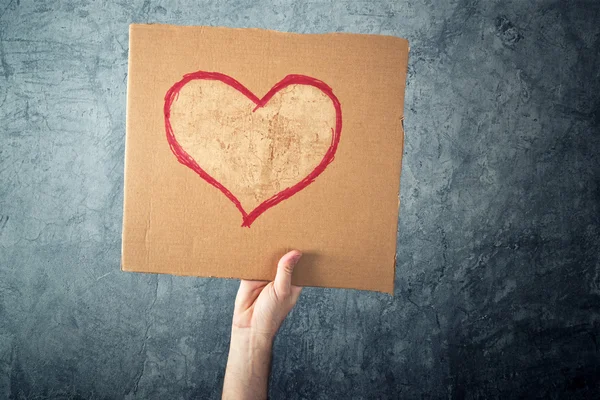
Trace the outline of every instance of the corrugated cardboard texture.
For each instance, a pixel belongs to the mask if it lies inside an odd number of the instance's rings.
[[[293,276],[296,285],[365,289],[393,293],[399,184],[403,144],[402,115],[409,43],[403,39],[383,36],[342,34],[305,35],[250,29],[153,25],[131,25],[130,32],[122,269],[129,271],[268,280],[273,279],[278,258],[290,249],[300,249],[304,254]],[[200,177],[193,169],[179,162],[168,142],[165,121],[165,95],[185,75],[198,71],[216,72],[233,78],[260,99],[288,75],[297,74],[315,78],[329,86],[341,106],[342,126],[335,158],[311,184],[258,216],[249,227],[242,227],[242,214],[224,193]],[[259,110],[253,111],[249,99],[226,88],[194,79],[181,89],[169,111],[175,139],[200,166],[234,193],[248,212],[265,199],[293,183],[294,177],[306,174],[322,158],[313,156],[328,150],[317,137],[323,126],[335,125],[333,107],[318,94],[308,92],[305,86],[289,86],[291,96],[279,91]],[[271,104],[285,104],[286,118],[294,121],[294,113],[298,114],[297,128],[287,128],[285,135],[297,136],[296,146],[281,147],[276,134],[284,131],[268,121],[276,115]],[[226,129],[243,130],[251,131],[234,155],[226,150],[234,135]],[[222,114],[211,120],[205,106],[223,102]],[[261,158],[255,163],[247,160],[255,150],[259,155],[271,152],[272,167]],[[217,124],[225,126],[220,141],[204,132]],[[239,122],[241,114],[228,114],[227,105],[240,103],[234,108],[247,115],[248,123]],[[313,128],[317,135],[312,139],[304,134]],[[256,143],[270,135],[268,145]],[[203,148],[202,142],[222,147]],[[201,92],[209,93],[209,100],[202,100]],[[286,166],[296,168],[294,172],[285,171]],[[255,175],[265,175],[252,184]],[[326,130],[326,141],[334,135]]]

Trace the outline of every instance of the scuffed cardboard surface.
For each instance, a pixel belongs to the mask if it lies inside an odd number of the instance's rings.
[[[176,139],[184,150],[195,160],[200,160],[204,170],[236,195],[245,209],[251,210],[283,189],[291,186],[309,174],[320,163],[330,146],[336,119],[335,110],[329,98],[318,89],[311,86],[294,85],[284,92],[278,92],[264,107],[255,110],[256,104],[231,87],[219,81],[209,80],[195,80],[187,84],[180,92],[177,100],[171,109],[171,121]]]
[[[277,259],[289,249],[296,248],[305,253],[294,276],[295,283],[301,285],[353,288],[393,292],[399,181],[403,141],[402,120],[408,44],[405,40],[392,37],[348,34],[302,35],[259,30],[155,25],[131,25],[130,32],[122,269],[129,271],[168,273],[182,275],[229,277],[252,279],[273,279]],[[177,159],[166,140],[164,114],[165,93],[185,75],[197,71],[212,71],[231,76],[259,98],[289,74],[301,74],[323,81],[333,90],[341,105],[343,123],[338,147],[333,160],[311,184],[263,213],[249,227],[241,227],[241,214],[226,196]],[[196,158],[216,155],[211,162],[196,162],[222,180],[232,179],[231,164],[222,160],[225,153],[197,151],[200,141],[183,143]],[[227,182],[228,189],[240,191],[240,201],[250,209],[267,194],[255,190],[258,185]],[[259,139],[268,134],[268,104],[261,111],[264,117],[248,122]],[[189,125],[204,125],[229,119],[228,126],[236,128],[238,118],[220,117],[208,122],[200,112],[187,117]],[[252,165],[245,159],[240,176],[264,173],[264,162]],[[255,182],[271,190],[278,185],[287,185],[286,180],[268,178]],[[181,92],[172,115],[185,116],[187,104]],[[172,127],[181,141],[186,134],[180,118]],[[274,160],[285,165],[295,158],[279,154]],[[309,144],[297,144],[294,155],[311,148]],[[292,136],[302,143],[304,129],[299,127]],[[263,143],[259,158],[274,144]],[[235,93],[223,103],[234,104]],[[293,179],[293,172],[281,172],[288,179]],[[330,112],[318,121],[331,121]],[[186,100],[192,103],[199,98],[191,96]],[[301,91],[302,87],[290,87],[294,91]]]

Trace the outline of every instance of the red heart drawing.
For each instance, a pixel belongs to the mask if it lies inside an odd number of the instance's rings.
[[[165,126],[167,139],[171,149],[179,162],[195,171],[205,181],[219,189],[237,208],[242,215],[243,220],[242,227],[249,227],[262,213],[303,189],[313,182],[326,168],[333,160],[339,143],[342,126],[341,104],[329,86],[320,80],[305,75],[289,75],[272,87],[263,97],[259,98],[239,82],[227,75],[215,72],[198,71],[184,76],[182,80],[174,84],[166,93],[164,107]],[[321,161],[305,177],[294,184],[285,188],[262,202],[249,212],[244,209],[239,199],[227,188],[220,182],[208,173],[198,164],[203,160],[196,160],[185,150],[176,138],[171,121],[171,110],[174,101],[178,99],[181,89],[187,84],[196,80],[220,81],[242,94],[255,104],[252,113],[266,106],[275,94],[292,85],[304,85],[313,87],[319,90],[331,100],[335,111],[335,128],[331,128],[331,141]],[[223,147],[228,144],[219,142]]]

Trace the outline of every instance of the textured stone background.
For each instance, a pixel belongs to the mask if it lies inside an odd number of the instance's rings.
[[[131,21],[257,27],[299,32],[339,31],[396,35],[410,39],[411,52],[406,102],[406,142],[402,181],[395,296],[343,290],[307,289],[276,340],[270,395],[274,399],[379,398],[440,398],[591,397],[600,393],[600,1],[430,1],[251,1],[56,1],[0,0],[0,398],[110,399],[115,398],[171,399],[218,398],[221,390],[236,281],[120,273],[119,268],[122,206],[128,28]]]

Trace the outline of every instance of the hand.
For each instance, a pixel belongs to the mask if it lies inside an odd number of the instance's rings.
[[[293,269],[302,255],[299,251],[294,250],[284,255],[278,263],[276,276],[274,282],[250,281],[242,280],[236,298],[233,319],[233,329],[249,330],[256,335],[260,335],[272,340],[285,318],[297,302],[302,288],[291,284]]]
[[[223,392],[223,399],[266,399],[268,378],[270,366],[272,344],[276,333],[284,320],[297,301],[302,288],[291,284],[293,270],[302,254],[298,251],[291,251],[284,255],[279,261],[274,282],[248,281],[242,280],[236,297],[233,318],[230,349],[226,371]]]

